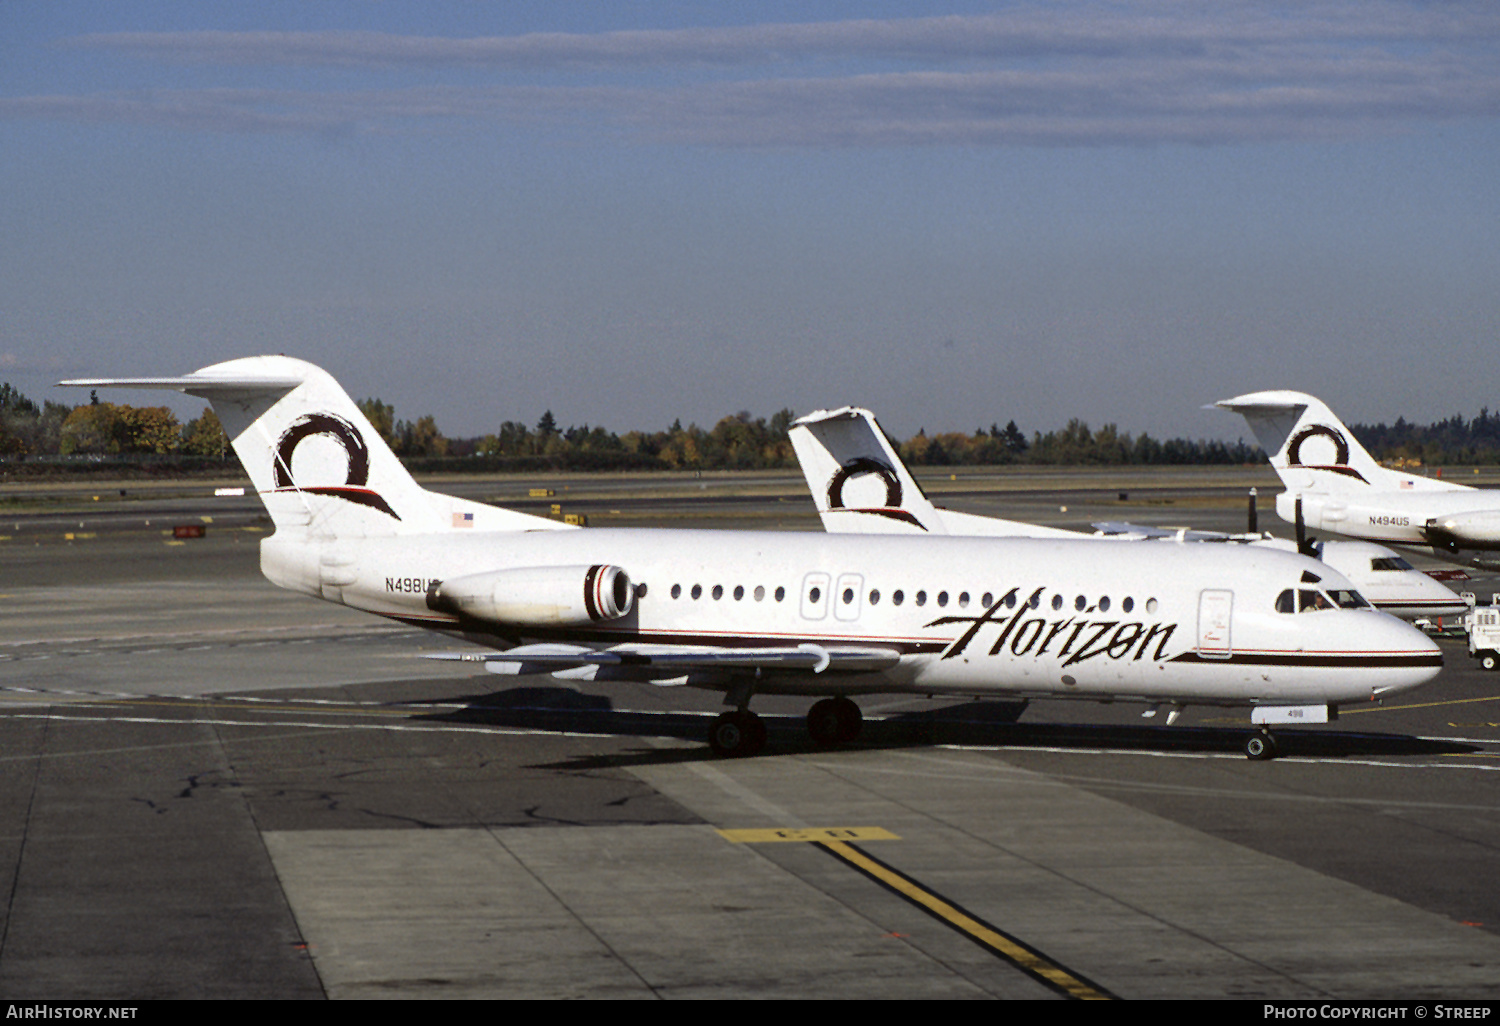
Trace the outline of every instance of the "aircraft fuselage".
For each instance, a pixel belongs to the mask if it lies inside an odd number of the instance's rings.
[[[520,643],[566,641],[601,648],[624,645],[725,646],[861,645],[898,652],[899,663],[874,673],[781,673],[756,683],[756,691],[817,694],[881,691],[1285,705],[1362,702],[1430,680],[1442,663],[1437,647],[1395,619],[1371,609],[1326,609],[1301,613],[1277,612],[1278,595],[1314,588],[1303,574],[1331,576],[1327,567],[1294,554],[1193,546],[1171,549],[1126,542],[828,535],[789,533],[590,529],[586,531],[420,535],[282,544],[276,536],[263,543],[263,569],[282,586],[432,629],[455,632],[503,650]],[[483,568],[497,570],[607,563],[626,570],[638,596],[627,615],[580,626],[510,628],[431,609],[427,593],[437,584]],[[686,681],[722,687],[722,675]]]

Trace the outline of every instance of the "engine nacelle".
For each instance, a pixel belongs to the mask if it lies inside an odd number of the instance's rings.
[[[1489,510],[1440,516],[1427,521],[1424,531],[1435,543],[1454,547],[1487,549],[1500,547],[1500,511]]]
[[[634,608],[635,588],[623,569],[608,565],[516,568],[463,576],[436,583],[426,593],[428,609],[491,623],[519,626],[577,626],[624,617]]]

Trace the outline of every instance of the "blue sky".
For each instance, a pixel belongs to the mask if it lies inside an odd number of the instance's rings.
[[[1026,432],[1059,428],[1071,416],[1159,436],[1247,437],[1239,419],[1200,406],[1248,390],[1283,386],[1317,393],[1348,421],[1426,420],[1493,407],[1500,325],[1500,9],[1490,2],[1269,4],[1148,2],[960,3],[86,3],[4,0],[0,17],[0,375],[36,398],[79,399],[49,384],[64,376],[179,373],[234,356],[280,351],[325,365],[358,397],[377,394],[410,419],[431,412],[449,435],[482,434],[507,419],[650,429],[748,411],[868,405],[897,436],[1017,421]]]

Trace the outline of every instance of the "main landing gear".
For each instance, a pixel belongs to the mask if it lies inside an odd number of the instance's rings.
[[[862,727],[862,715],[858,706],[846,697],[841,696],[818,701],[811,708],[807,716],[808,731],[816,744],[826,748],[849,742],[858,737]]]
[[[760,717],[745,708],[730,712],[726,712],[717,717],[710,727],[708,739],[711,748],[715,754],[724,757],[748,757],[757,754],[764,746],[767,735],[766,727]]]
[[[759,753],[765,745],[767,733],[763,720],[745,706],[718,716],[709,727],[708,742],[714,753],[722,757],[748,757]],[[842,696],[817,701],[808,712],[807,724],[810,735],[819,747],[829,748],[852,741],[859,736],[862,726],[862,715],[857,705],[848,698]]]

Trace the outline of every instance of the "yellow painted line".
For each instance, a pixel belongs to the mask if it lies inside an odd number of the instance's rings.
[[[1352,714],[1418,709],[1486,702],[1500,701],[1500,696],[1488,696],[1476,698],[1395,706],[1363,707],[1351,708],[1340,705],[1339,716]]]
[[[1081,1000],[1113,1000],[1115,995],[1056,964],[1039,952],[929,890],[913,879],[852,845],[852,840],[900,840],[898,836],[881,827],[832,827],[828,828],[802,828],[717,830],[719,834],[734,843],[800,842],[813,844],[950,927],[964,934],[990,952],[1006,960],[1044,985],[1068,997]]]
[[[881,827],[835,827],[830,828],[774,829],[752,829],[718,830],[719,834],[734,843],[814,842],[834,841],[900,840],[898,836]]]
[[[1037,951],[923,887],[911,878],[845,842],[837,841],[817,841],[817,845],[919,908],[962,933],[1047,986],[1071,998],[1082,1000],[1111,1000],[1116,996],[1059,966]]]

